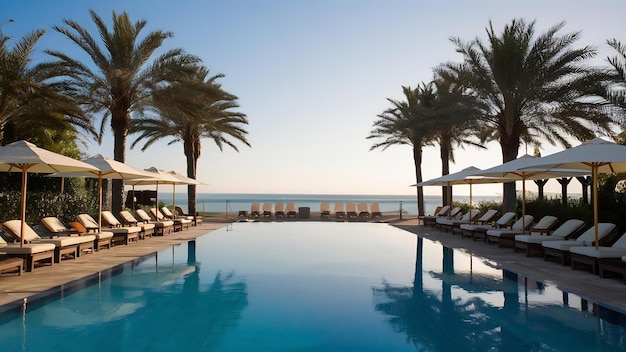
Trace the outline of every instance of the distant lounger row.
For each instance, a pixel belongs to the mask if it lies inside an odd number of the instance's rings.
[[[475,208],[462,215],[460,209],[444,206],[437,210],[434,216],[425,216],[420,218],[424,226],[431,226],[453,234],[458,232],[461,236],[483,241],[487,244],[496,244],[500,247],[511,248],[515,251],[523,251],[528,256],[541,256],[547,261],[555,261],[564,265],[570,265],[572,269],[586,269],[602,277],[615,276],[621,278],[626,284],[626,233],[616,233],[616,223],[601,223],[588,225],[581,219],[569,219],[559,224],[559,218],[547,214],[536,221],[534,216],[526,214],[518,219],[516,212],[506,212],[496,219],[496,210],[490,210],[481,215]]]
[[[345,203],[345,209],[343,202],[335,202],[331,210],[330,202],[320,202],[319,215],[322,218],[329,218],[333,216],[338,219],[368,219],[381,217],[382,213],[378,203],[374,202],[369,205],[363,202],[357,204],[353,202]],[[265,202],[261,208],[260,203],[252,203],[250,212],[242,211],[238,212],[240,217],[262,218],[292,218],[310,218],[310,208],[306,207],[302,207],[296,208],[295,202],[279,202],[273,203],[269,202]]]
[[[159,210],[155,208],[150,209],[149,214],[142,209],[138,209],[134,216],[128,211],[121,211],[118,218],[109,211],[102,211],[100,215],[102,220],[101,225],[89,214],[78,214],[76,221],[66,225],[56,217],[46,217],[40,220],[40,234],[25,223],[23,230],[21,220],[10,220],[2,223],[0,241],[0,274],[11,273],[21,275],[22,271],[32,272],[36,266],[57,264],[62,260],[78,258],[81,254],[109,249],[118,244],[128,245],[152,236],[159,235],[163,236],[175,231],[181,231],[202,221],[199,217],[183,214],[180,208],[174,209],[174,214],[166,206]],[[45,238],[40,236],[49,236]]]

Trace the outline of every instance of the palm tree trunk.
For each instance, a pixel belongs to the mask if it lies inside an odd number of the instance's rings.
[[[419,183],[423,180],[421,168],[422,160],[422,151],[421,144],[415,144],[417,147],[414,146],[413,150],[413,154],[416,173],[416,182]],[[423,187],[417,187],[417,200],[418,216],[423,216],[425,213],[424,204],[424,200]]]
[[[188,214],[196,215],[196,185],[188,185]],[[196,179],[196,167],[197,159],[194,159],[193,155],[189,155],[186,157],[187,161],[187,176],[191,178]]]
[[[516,159],[518,154],[519,148],[519,137],[513,137],[509,136],[501,139],[500,144],[501,144],[503,159],[503,163]],[[503,184],[503,212],[512,211],[516,210],[516,182],[508,182]]]
[[[442,171],[441,175],[449,175],[450,146],[449,143],[443,142],[440,146],[440,157],[442,161]],[[452,200],[452,186],[442,186],[442,204],[448,204],[448,200]]]
[[[116,114],[113,111],[111,118],[111,124],[114,135],[114,160],[124,163],[125,161],[126,139],[128,132],[130,117],[126,112],[122,115]],[[123,180],[112,180],[111,208],[110,208],[113,213],[119,213],[123,208],[123,186],[124,188]]]

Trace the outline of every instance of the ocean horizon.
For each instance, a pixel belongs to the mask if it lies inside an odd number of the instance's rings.
[[[200,212],[214,212],[238,214],[239,211],[250,211],[251,203],[259,203],[294,202],[297,207],[309,207],[311,211],[319,211],[320,203],[325,201],[330,203],[332,210],[335,202],[352,202],[356,203],[365,202],[370,204],[375,202],[379,203],[381,211],[386,213],[403,211],[404,214],[417,215],[417,195],[357,195],[335,194],[259,194],[237,193],[197,193],[196,209]],[[187,193],[176,193],[175,200],[171,192],[159,192],[159,200],[168,205],[175,204],[187,212]],[[425,214],[432,214],[437,206],[441,206],[441,195],[424,195]],[[502,195],[481,195],[471,197],[474,204],[483,201],[502,201]],[[454,201],[469,202],[469,195],[454,195]]]

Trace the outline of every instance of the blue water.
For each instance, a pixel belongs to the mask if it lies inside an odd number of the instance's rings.
[[[590,304],[571,294],[565,294],[552,285],[544,285],[495,268],[495,263],[454,250],[385,224],[359,223],[237,223],[200,237],[197,241],[172,247],[119,270],[121,274],[96,279],[92,286],[73,292],[67,288],[56,300],[44,303],[30,302],[25,313],[7,311],[0,316],[0,345],[4,351],[231,351],[620,351],[626,350],[624,317],[599,307],[594,315]]]
[[[335,202],[352,202],[356,203],[363,202],[369,203],[378,202],[382,212],[392,212],[399,213],[401,205],[403,213],[417,215],[417,206],[416,195],[328,195],[306,194],[257,194],[215,193],[198,193],[197,198],[197,211],[220,212],[232,211],[236,214],[241,210],[250,210],[251,203],[256,202],[260,203],[269,202],[273,203],[280,202],[295,202],[296,207],[308,207],[313,211],[319,211],[321,201],[328,201],[333,209]],[[187,195],[177,192],[175,200],[171,193],[159,192],[159,199],[169,204],[174,201],[187,212]],[[425,196],[425,214],[432,214],[437,206],[441,205],[442,201],[441,196]],[[471,198],[473,202],[478,203],[485,200],[501,201],[501,196],[475,196]],[[455,196],[454,201],[469,202],[469,196]]]

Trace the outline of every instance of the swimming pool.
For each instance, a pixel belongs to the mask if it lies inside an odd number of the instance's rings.
[[[498,269],[494,263],[448,248],[385,224],[312,222],[277,222],[273,223],[240,223],[212,232],[184,245],[179,245],[106,273],[81,289],[60,293],[54,300],[28,303],[26,313],[7,312],[0,315],[0,345],[3,351],[64,351],[70,349],[94,351],[439,351],[621,351],[626,349],[626,330],[623,316],[597,307],[592,307],[578,297]]]

